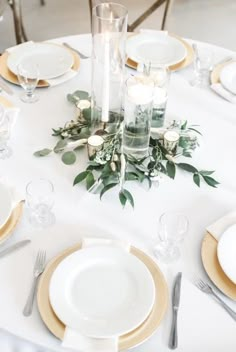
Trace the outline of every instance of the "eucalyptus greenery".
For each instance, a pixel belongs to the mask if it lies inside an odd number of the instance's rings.
[[[212,187],[216,187],[220,183],[211,176],[215,171],[199,170],[189,162],[182,162],[183,158],[191,158],[193,152],[198,146],[198,135],[201,134],[194,125],[188,125],[187,121],[174,121],[163,130],[159,129],[153,133],[150,139],[148,156],[138,159],[131,155],[126,155],[122,153],[121,125],[117,132],[112,134],[104,133],[104,144],[103,149],[97,152],[94,156],[92,160],[89,160],[86,169],[78,174],[74,180],[74,185],[85,182],[87,190],[94,193],[100,193],[100,200],[106,192],[115,187],[119,188],[119,200],[123,207],[128,202],[134,208],[134,200],[132,195],[126,187],[130,181],[135,181],[141,183],[146,182],[151,189],[152,184],[159,181],[162,174],[166,175],[172,179],[176,177],[176,170],[180,169],[191,174],[195,184],[199,187],[202,181]],[[85,145],[89,136],[89,129],[91,125],[91,99],[88,93],[83,91],[77,91],[72,94],[68,94],[67,99],[77,107],[77,114],[76,119],[67,122],[64,127],[53,129],[53,136],[60,138],[53,149],[45,148],[34,153],[35,156],[40,157],[46,156],[53,152],[60,155],[63,162],[68,165],[74,164],[77,159],[77,151],[81,146]],[[168,130],[177,130],[180,136],[176,153],[174,154],[165,149],[163,141],[163,134]]]

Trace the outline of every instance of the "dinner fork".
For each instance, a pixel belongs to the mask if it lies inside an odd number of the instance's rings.
[[[83,54],[78,50],[74,48],[67,43],[64,42],[63,45],[68,48],[75,52],[79,55],[81,59],[86,59],[90,58],[90,57]]]
[[[45,266],[46,258],[46,251],[42,250],[39,250],[35,261],[33,272],[33,281],[29,295],[26,302],[25,306],[23,310],[23,315],[26,316],[30,316],[32,312],[34,299],[35,295],[36,287],[39,276],[41,275],[44,270]]]
[[[236,319],[236,312],[231,309],[214,291],[211,286],[206,283],[201,279],[198,279],[195,283],[195,284],[199,289],[205,293],[213,295],[216,299],[221,305],[230,315],[235,321]]]

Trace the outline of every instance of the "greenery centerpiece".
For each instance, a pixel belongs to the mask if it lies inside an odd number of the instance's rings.
[[[191,125],[185,120],[178,121],[174,120],[167,126],[163,129],[154,129],[150,138],[148,155],[139,159],[131,155],[127,155],[122,152],[122,123],[116,132],[108,131],[105,125],[103,130],[98,130],[96,133],[103,136],[104,141],[103,148],[95,153],[91,160],[89,160],[86,168],[75,177],[73,184],[75,185],[84,182],[88,191],[100,194],[100,200],[106,192],[117,186],[120,203],[125,206],[128,201],[134,207],[134,199],[127,187],[128,183],[132,181],[142,183],[147,182],[150,189],[152,184],[159,181],[162,174],[174,179],[178,169],[189,173],[192,177],[194,183],[199,187],[202,181],[212,187],[216,187],[219,183],[211,176],[215,171],[200,170],[188,162],[182,160],[191,158],[194,151],[198,146],[198,137],[201,133],[196,128],[197,126]],[[63,162],[68,165],[75,163],[78,156],[78,150],[87,143],[87,139],[90,135],[91,119],[91,98],[87,92],[83,91],[77,91],[72,94],[68,94],[67,99],[77,107],[77,114],[76,118],[67,122],[64,127],[53,128],[53,135],[59,139],[53,149],[46,148],[35,152],[34,155],[38,157],[43,157],[53,153],[60,154]],[[164,136],[165,132],[170,130],[178,131],[180,137],[175,152],[167,150],[164,146]]]

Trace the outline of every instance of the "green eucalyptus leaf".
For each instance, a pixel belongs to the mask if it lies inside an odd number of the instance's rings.
[[[198,173],[194,173],[193,178],[194,183],[199,187],[200,187],[200,175]]]
[[[184,150],[183,152],[183,156],[191,158],[192,156],[193,155],[189,152]]]
[[[176,168],[174,163],[170,161],[167,161],[166,166],[167,174],[170,178],[174,179],[175,177],[176,172]]]
[[[93,185],[96,181],[95,180],[94,176],[92,172],[88,173],[88,174],[86,178],[86,187],[88,191]]]
[[[196,129],[195,128],[189,127],[188,130],[191,130],[195,132],[200,135],[202,135],[202,133]]]
[[[106,192],[117,185],[119,183],[111,183],[107,185],[101,190],[100,195],[100,199],[101,199],[105,192]]]
[[[73,185],[75,185],[81,182],[85,179],[86,179],[87,175],[91,172],[90,171],[86,171],[88,170],[84,171],[80,173],[76,176],[74,180]]]
[[[122,189],[119,193],[119,198],[120,202],[124,208],[125,204],[126,206],[127,199],[124,193],[123,194],[123,190]]]
[[[72,94],[78,96],[80,100],[88,100],[89,98],[89,93],[85,91],[81,91],[79,90],[75,92]]]
[[[199,174],[206,176],[208,176],[214,173],[215,171],[202,170],[198,172],[201,173]]]
[[[48,155],[53,151],[50,149],[44,148],[44,149],[34,152],[34,153],[33,155],[37,157],[43,157]]]
[[[64,149],[67,145],[67,140],[59,140],[54,148],[54,152],[57,153],[58,153],[64,150]]]
[[[74,164],[76,160],[76,154],[72,151],[68,151],[64,153],[63,153],[61,158],[64,164],[69,165]]]
[[[75,95],[74,97],[74,94],[68,94],[67,96],[67,100],[72,103],[75,104],[77,103],[78,99]]]
[[[128,181],[134,181],[139,179],[139,175],[135,172],[126,172],[125,175],[125,180]]]
[[[193,173],[198,173],[198,170],[193,166],[189,164],[185,163],[180,163],[176,164],[177,166],[186,171]]]
[[[185,130],[187,126],[187,120],[185,120],[185,121],[181,126],[181,130]]]
[[[134,201],[133,197],[129,191],[125,189],[121,190],[123,191],[119,191],[122,192],[133,208],[134,208]]]
[[[209,176],[203,176],[202,174],[202,176],[207,184],[212,187],[216,188],[220,183],[213,178]]]
[[[83,109],[83,116],[86,121],[91,121],[91,108],[86,108],[88,109]]]

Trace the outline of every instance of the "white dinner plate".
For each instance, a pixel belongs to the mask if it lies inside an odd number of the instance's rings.
[[[8,188],[2,184],[0,184],[0,228],[3,227],[9,218],[11,213],[12,207],[12,200],[10,192]]]
[[[97,246],[82,249],[73,253],[61,262],[56,269],[52,276],[49,289],[49,295],[51,304],[54,311],[58,317],[65,325],[70,327],[87,336],[99,338],[107,338],[113,336],[119,336],[129,332],[139,326],[149,315],[153,306],[155,298],[155,287],[151,274],[145,265],[135,256],[119,248],[112,246]]]
[[[20,63],[23,59],[30,62],[37,64],[39,72],[39,80],[45,80],[55,78],[60,76],[64,74],[69,71],[73,64],[74,60],[72,53],[66,48],[62,46],[50,43],[33,43],[30,45],[23,45],[15,48],[9,55],[7,61],[7,65],[10,70],[17,76],[17,68]]]
[[[140,33],[140,34],[132,36],[127,40],[126,49],[127,56],[132,60],[138,63],[151,62],[152,66],[165,65],[174,65],[182,61],[186,57],[187,53],[185,46],[177,39],[166,34],[150,33]]]
[[[231,226],[222,234],[218,243],[217,250],[217,254],[219,262],[223,270],[230,280],[236,284],[236,224],[235,224]]]
[[[220,74],[220,80],[222,84],[226,89],[235,94],[236,94],[236,62],[232,62],[234,63],[229,64],[224,67],[223,68]]]

